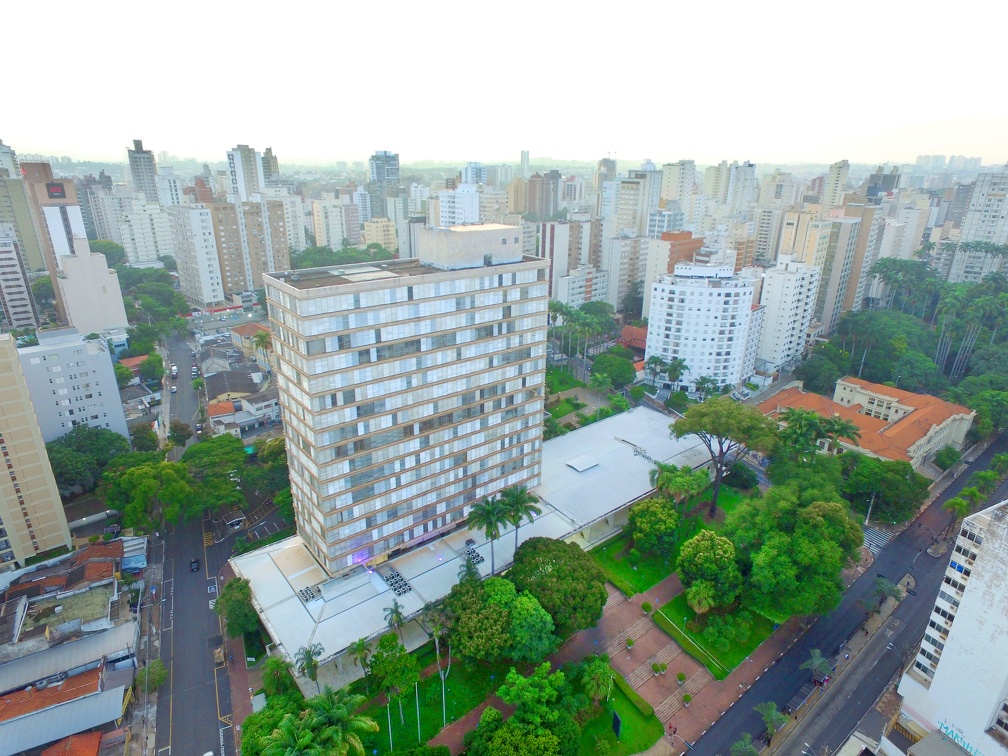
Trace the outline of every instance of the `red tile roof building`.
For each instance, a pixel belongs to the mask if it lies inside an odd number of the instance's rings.
[[[840,446],[845,450],[854,450],[883,459],[907,461],[919,472],[928,473],[925,467],[945,445],[961,449],[976,412],[929,395],[914,393],[850,377],[838,379],[832,400],[796,387],[789,387],[757,405],[763,414],[774,416],[788,408],[807,409],[823,417],[839,416],[856,424],[862,434],[856,445],[847,439],[840,439]]]

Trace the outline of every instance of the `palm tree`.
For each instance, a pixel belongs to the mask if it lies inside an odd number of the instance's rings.
[[[946,501],[942,506],[943,509],[951,513],[951,518],[945,532],[946,536],[954,532],[957,521],[965,517],[970,512],[970,504],[967,500],[960,497],[953,497]]]
[[[508,522],[508,514],[504,503],[499,499],[492,499],[488,497],[472,507],[467,519],[468,529],[481,529],[490,542],[491,548],[491,575],[495,575],[495,564],[494,541],[500,537],[501,526]]]
[[[786,425],[779,432],[780,440],[792,450],[797,458],[803,460],[815,452],[817,441],[825,435],[822,425],[822,418],[813,411],[799,408],[789,407],[779,414],[778,420]]]
[[[651,379],[651,385],[654,386],[657,376],[667,370],[668,366],[664,359],[657,355],[653,355],[646,360],[645,369],[650,375]]]
[[[377,732],[379,727],[376,721],[366,715],[354,713],[367,701],[365,696],[348,692],[345,688],[335,691],[328,686],[320,694],[306,701],[308,712],[309,725],[317,734],[318,741],[329,750],[325,752],[346,756],[351,753],[357,756],[364,756],[365,751],[360,734]]]
[[[323,645],[319,643],[310,643],[309,645],[301,647],[295,655],[294,664],[299,673],[304,675],[316,684],[317,689],[320,693],[317,677],[319,663],[318,658],[324,651]]]
[[[754,707],[754,710],[759,713],[762,717],[767,730],[766,741],[768,746],[777,731],[789,720],[777,707],[776,703],[772,701],[766,701]]]
[[[819,649],[812,649],[809,658],[798,667],[801,669],[807,669],[815,676],[824,677],[830,674],[833,668],[832,662],[828,658],[824,657]]]
[[[715,604],[716,593],[714,584],[707,580],[696,580],[686,592],[686,600],[688,605],[696,614],[701,615],[713,608]]]
[[[603,396],[607,395],[613,389],[613,383],[610,377],[604,373],[597,372],[593,373],[589,381],[589,388]]]
[[[271,333],[268,331],[259,331],[252,337],[252,345],[255,350],[265,352],[271,344]]]
[[[758,756],[759,751],[754,744],[750,733],[743,733],[742,738],[731,745],[731,756]]]
[[[667,362],[666,374],[670,382],[674,386],[689,369],[687,364],[682,358],[676,357]]]
[[[700,376],[695,383],[695,390],[700,393],[703,401],[717,394],[719,389],[719,385],[713,377],[707,376]]]
[[[585,693],[593,702],[597,703],[604,697],[608,700],[614,680],[614,673],[609,664],[608,656],[604,655],[593,658],[586,663],[582,675],[582,683]]]
[[[673,501],[677,509],[682,507],[683,503],[704,490],[709,483],[709,475],[706,469],[695,470],[685,465],[680,467],[658,463],[661,467],[654,483],[657,492],[663,497]],[[681,513],[684,517],[686,513],[684,508]]]
[[[266,661],[264,665],[262,681],[263,688],[268,696],[281,694],[291,689],[292,679],[290,672],[292,666],[290,662],[280,657],[271,656]]]
[[[368,640],[365,638],[361,638],[351,643],[347,651],[353,658],[355,666],[360,666],[364,674],[365,684],[369,689],[368,670],[368,662],[371,652]]]
[[[530,522],[537,516],[542,514],[542,510],[536,504],[537,498],[531,494],[525,486],[513,486],[501,491],[501,499],[504,503],[507,513],[508,522],[515,526],[515,552],[519,544],[518,539],[520,525],[526,518]]]
[[[821,428],[826,437],[830,442],[834,454],[839,453],[839,438],[845,438],[853,442],[855,446],[859,445],[858,442],[861,436],[859,428],[854,422],[845,419],[836,414],[832,416],[821,420]]]
[[[402,606],[397,599],[393,599],[392,606],[385,608],[385,620],[390,630],[397,631],[401,642],[403,642],[402,629],[402,625],[405,619]]]
[[[985,496],[989,496],[994,493],[1000,482],[1000,474],[994,470],[984,470],[973,474],[968,482],[974,486],[979,492]]]
[[[878,604],[879,610],[887,598],[894,598],[897,603],[902,600],[903,596],[899,589],[899,586],[885,578],[877,577],[875,583],[875,587],[872,595],[878,598]]]
[[[459,568],[457,578],[460,583],[469,579],[478,581],[480,578],[479,570],[473,560],[467,557],[463,561]]]
[[[292,714],[287,714],[272,733],[264,738],[264,746],[261,752],[262,756],[323,756],[329,752],[317,738],[308,717],[297,717]]]
[[[969,502],[971,509],[976,509],[985,501],[987,497],[979,491],[977,487],[973,486],[963,488],[959,493],[959,497],[966,499]]]
[[[995,454],[991,462],[991,469],[1003,477],[1008,474],[1008,452]]]
[[[447,727],[446,714],[446,680],[451,670],[451,653],[450,638],[447,634],[449,627],[449,620],[444,610],[429,602],[422,611],[421,621],[434,641],[438,671],[442,689],[442,705],[443,727]],[[448,661],[447,668],[442,668],[440,647],[442,639],[446,640],[448,651]]]

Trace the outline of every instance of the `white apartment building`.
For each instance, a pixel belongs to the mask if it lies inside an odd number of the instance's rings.
[[[109,429],[128,438],[128,430],[119,394],[111,356],[103,340],[99,338],[87,340],[75,327],[37,333],[39,345],[19,349],[18,354],[43,440],[46,444],[68,433],[78,425]]]
[[[110,193],[106,191],[99,185],[89,189],[91,205],[96,233],[99,239],[114,241],[114,243],[122,244],[119,219],[132,208],[134,198],[132,193],[126,185],[114,185]]]
[[[130,208],[119,217],[119,236],[129,264],[135,267],[148,267],[159,264],[158,256],[175,256],[175,249],[171,231],[171,222],[167,212],[158,203],[136,199],[131,204]]]
[[[789,208],[801,201],[803,184],[793,178],[792,174],[775,169],[774,173],[765,177],[762,182],[760,192],[760,207]]]
[[[480,197],[474,185],[464,184],[451,191],[443,191],[438,194],[438,204],[439,214],[435,221],[432,217],[430,225],[446,227],[475,224],[480,223]]]
[[[660,202],[663,207],[667,207],[670,202],[678,202],[684,211],[691,205],[693,192],[696,179],[696,168],[694,160],[681,160],[674,163],[664,164],[661,169]]]
[[[775,372],[787,365],[800,359],[804,352],[807,334],[813,318],[820,277],[820,271],[812,266],[795,261],[791,255],[781,255],[776,266],[766,270],[762,277],[761,304],[765,307],[763,328],[757,351],[757,358],[764,372]]]
[[[419,215],[426,215],[427,205],[431,195],[430,187],[426,185],[421,185],[414,182],[410,185],[408,201],[408,208],[410,215],[414,216]]]
[[[590,301],[607,301],[608,295],[609,276],[607,271],[596,269],[590,266],[582,266],[570,270],[564,275],[557,279],[551,298],[575,309]]]
[[[134,193],[141,195],[147,203],[158,203],[157,169],[156,162],[152,151],[143,149],[142,140],[133,140],[133,148],[127,150],[127,155],[131,181]]]
[[[538,224],[539,247],[538,256],[550,260],[550,296],[556,298],[560,279],[568,275],[572,269],[592,265],[593,250],[598,248],[598,225],[589,221],[548,221]]]
[[[305,206],[302,198],[292,193],[290,187],[283,186],[279,187],[265,187],[260,194],[260,201],[270,204],[278,202],[282,203],[284,222],[288,243],[298,253],[307,247]]]
[[[358,207],[349,201],[348,197],[336,197],[330,193],[325,193],[322,198],[312,201],[312,220],[316,246],[327,246],[337,250],[343,247],[345,241],[351,245],[360,243],[361,235],[359,227],[360,219]],[[365,220],[370,220],[369,216]]]
[[[623,310],[623,300],[636,282],[645,282],[647,278],[649,257],[649,244],[650,240],[646,237],[636,235],[632,232],[622,233],[613,238],[604,238],[602,243],[600,267],[608,273],[609,283],[608,301],[617,312]]]
[[[362,187],[356,190],[352,196],[352,203],[357,210],[358,217],[357,222],[359,231],[359,224],[372,219],[375,215],[375,209],[372,202],[372,197],[366,188]],[[384,198],[382,198],[382,205],[384,205]],[[359,232],[357,235],[359,240]],[[351,243],[359,243],[359,241]]]
[[[0,308],[6,327],[12,329],[34,328],[38,327],[38,315],[34,298],[31,291],[24,259],[12,224],[0,223]]]
[[[86,334],[129,327],[117,271],[109,268],[105,256],[99,253],[91,253],[87,241],[81,237],[74,240],[76,254],[63,258],[63,267],[53,283],[58,289],[68,322],[81,333]]]
[[[249,200],[253,194],[259,193],[265,186],[262,155],[247,145],[240,145],[227,152],[227,192],[235,194],[243,201]]]
[[[497,218],[508,214],[508,194],[505,187],[484,185],[479,188],[479,206],[480,222],[487,223],[492,222]]]
[[[169,207],[175,205],[187,204],[187,200],[183,192],[184,184],[183,180],[179,177],[175,175],[173,168],[169,167],[165,167],[156,175],[157,195],[157,200],[162,207]]]
[[[914,661],[904,673],[897,689],[903,700],[895,726],[914,742],[936,733],[954,742],[966,753],[988,756],[1008,753],[1008,584],[1003,577],[1008,573],[1008,502],[1002,502],[965,518],[958,533],[932,613]],[[890,740],[882,740],[887,753],[903,753]]]
[[[487,168],[481,162],[468,162],[461,172],[462,184],[478,185],[487,183]]]
[[[175,206],[168,209],[176,253],[176,261],[181,291],[190,304],[204,310],[222,306],[226,300],[211,210],[203,205],[187,206]]]
[[[736,277],[731,266],[707,266],[681,263],[676,265],[674,274],[660,276],[650,290],[651,303],[645,360],[656,355],[667,361],[678,357],[685,361],[687,368],[677,387],[691,391],[699,377],[711,377],[721,386],[737,386],[751,376],[752,368],[746,375],[747,340],[750,336],[754,287],[751,280]]]
[[[827,218],[833,208],[842,206],[845,187],[847,182],[849,171],[849,162],[845,159],[831,165],[829,170],[824,180],[822,195],[820,202],[822,216]]]
[[[1008,167],[995,172],[980,173],[977,177],[963,221],[961,237],[961,242],[1003,246],[1008,244]],[[950,264],[947,280],[951,282],[978,281],[986,274],[1003,268],[1003,256],[987,254],[981,250],[958,247]]]
[[[503,225],[477,225],[452,228],[419,229],[419,259],[270,274],[266,278],[267,300],[278,364],[276,375],[284,414],[291,482],[299,533],[325,570],[334,575],[355,564],[372,564],[463,525],[471,505],[512,485],[536,486],[540,479],[547,316],[546,261],[521,254],[521,234],[517,228]]]

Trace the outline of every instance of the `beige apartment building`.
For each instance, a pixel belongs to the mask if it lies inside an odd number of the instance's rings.
[[[389,218],[377,218],[364,222],[364,240],[365,244],[377,243],[386,249],[392,251],[398,249],[398,244],[395,225]]]
[[[284,415],[291,483],[299,534],[321,565],[332,575],[356,564],[374,564],[463,525],[472,505],[512,485],[536,486],[540,481],[548,299],[548,261],[524,255],[520,228],[489,224],[418,230],[418,258],[267,274],[265,282],[277,366],[276,375]]]
[[[0,571],[25,565],[25,560],[40,553],[62,546],[70,548],[71,539],[65,515],[21,368],[14,340],[7,333],[0,336],[0,449],[8,474],[0,477]]]

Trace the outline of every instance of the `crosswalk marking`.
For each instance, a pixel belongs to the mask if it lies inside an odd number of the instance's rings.
[[[869,526],[864,528],[864,545],[876,557],[880,552],[893,538],[895,534]]]

